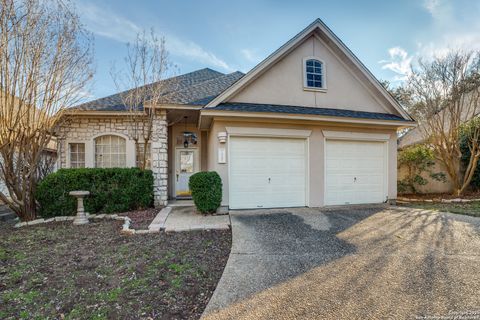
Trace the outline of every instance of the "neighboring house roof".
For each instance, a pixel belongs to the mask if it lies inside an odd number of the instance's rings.
[[[421,125],[417,127],[410,130],[403,135],[398,139],[398,148],[400,149],[409,146],[417,144],[422,143],[426,140],[425,135],[425,134]]]
[[[417,127],[410,130],[398,139],[398,148],[402,148],[407,147],[412,145],[424,143],[428,138],[428,124],[420,122],[420,123]],[[460,122],[463,123],[467,122],[471,120],[475,117],[480,117],[480,107],[476,105],[472,105],[468,103],[460,106]],[[450,124],[451,114],[457,112],[457,109],[452,110],[451,113],[446,109],[442,109],[432,116],[431,115],[432,119],[436,119],[433,117],[442,117],[436,121],[432,124],[438,125],[440,122],[446,133],[450,128]],[[445,116],[444,112],[448,112]]]
[[[308,107],[284,105],[261,104],[243,103],[223,103],[207,109],[212,110],[233,111],[248,112],[256,112],[279,113],[328,116],[337,117],[344,117],[366,119],[399,121],[412,122],[412,120],[407,120],[399,116],[393,114],[369,112],[349,110],[344,109],[326,108]]]
[[[373,75],[347,47],[320,19],[316,19],[315,21],[260,63],[250,71],[239,81],[219,95],[208,104],[206,108],[211,108],[228,101],[251,83],[293,50],[308,37],[315,33],[320,34],[325,38],[331,48],[335,50],[336,54],[340,55],[350,67],[358,70],[373,91],[377,93],[383,100],[388,105],[406,120],[414,122],[411,117]]]
[[[224,90],[241,78],[244,74],[238,71],[229,74],[225,74],[208,68],[204,68],[196,71],[163,80],[147,86],[160,85],[162,88],[162,93],[161,102],[167,104],[180,104],[197,105],[201,106],[205,105]],[[86,111],[115,111],[120,112],[129,110],[124,105],[121,98],[122,94],[128,94],[128,90],[116,94],[85,103],[72,108],[72,109]]]

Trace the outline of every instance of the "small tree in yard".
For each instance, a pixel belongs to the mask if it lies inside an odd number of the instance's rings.
[[[406,148],[398,152],[398,168],[404,167],[407,170],[405,178],[398,181],[399,192],[403,193],[410,192],[417,193],[418,191],[417,187],[426,185],[429,181],[424,176],[426,173],[431,178],[435,180],[444,182],[446,181],[445,174],[440,172],[433,172],[432,169],[435,164],[434,160],[435,158],[432,149],[424,145],[415,145]]]
[[[462,153],[462,164],[466,167],[470,161],[471,157],[472,149],[470,149],[472,145],[471,140],[476,139],[480,139],[480,136],[478,136],[480,125],[480,118],[477,117],[462,126],[461,131],[460,146]],[[480,190],[480,172],[478,163],[477,161],[476,169],[473,174],[472,178],[469,185],[471,189],[476,190],[476,191]],[[477,135],[475,138],[475,133]]]
[[[419,68],[413,69],[408,81],[408,86],[412,93],[412,103],[411,107],[421,125],[424,134],[436,157],[445,166],[446,171],[454,186],[454,195],[461,195],[468,186],[475,171],[480,154],[480,127],[471,126],[467,134],[467,143],[471,154],[465,169],[461,164],[462,153],[459,142],[465,123],[469,123],[476,117],[480,110],[480,52],[468,52],[454,51],[443,57],[437,57],[432,62],[419,61]]]
[[[8,194],[0,192],[0,200],[4,202],[24,221],[36,219],[38,206],[34,196],[37,183],[42,177],[45,151],[61,121],[64,108],[77,103],[86,84],[92,75],[91,63],[92,57],[91,37],[83,31],[77,15],[61,1],[21,0],[0,0],[0,179],[4,180]]]
[[[147,161],[148,145],[151,140],[153,131],[153,122],[155,115],[155,110],[153,106],[157,105],[166,90],[165,84],[160,81],[165,79],[171,66],[165,44],[165,39],[157,37],[152,29],[149,35],[144,31],[138,34],[133,44],[127,44],[127,54],[124,60],[125,66],[123,70],[119,71],[112,67],[111,74],[118,91],[122,91],[120,95],[123,103],[127,108],[129,120],[131,125],[129,129],[129,136],[134,140],[136,148],[136,154],[140,156],[139,168],[144,169],[147,167]]]

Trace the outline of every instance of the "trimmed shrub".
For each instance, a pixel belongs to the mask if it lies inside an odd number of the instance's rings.
[[[90,196],[85,198],[85,210],[91,214],[123,212],[153,206],[153,175],[151,171],[134,168],[82,168],[80,169],[61,169],[42,180],[37,187],[36,198],[40,205],[40,215],[45,218],[57,216],[72,215],[76,214],[76,199],[69,195],[69,191],[82,190],[90,191]]]
[[[213,172],[199,172],[191,176],[189,180],[189,187],[191,191],[193,200],[195,205],[199,212],[206,214],[207,213],[215,213],[217,209],[221,204],[222,196],[222,182],[220,177],[217,172],[211,171]]]

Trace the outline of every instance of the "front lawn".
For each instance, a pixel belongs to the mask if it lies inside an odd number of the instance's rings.
[[[400,202],[399,200],[398,205],[402,206],[422,209],[435,210],[443,212],[449,212],[459,214],[469,215],[471,216],[480,217],[480,201],[469,202],[465,203],[453,203],[431,202]]]
[[[199,318],[213,292],[226,264],[231,244],[231,231],[213,231],[164,234],[166,233],[127,236],[120,233],[121,223],[116,221],[103,221],[75,227],[70,223],[58,223],[14,229],[10,226],[0,225],[0,319],[149,319],[194,319]]]

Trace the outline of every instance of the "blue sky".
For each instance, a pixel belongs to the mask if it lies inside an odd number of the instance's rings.
[[[171,59],[178,67],[180,74],[207,67],[226,73],[238,70],[246,72],[317,18],[322,19],[379,79],[385,79],[399,84],[409,72],[410,64],[420,57],[428,58],[442,54],[452,48],[480,49],[480,1],[464,0],[342,1],[300,1],[247,0],[237,1],[178,1],[140,0],[134,1],[96,0],[73,0],[83,23],[95,36],[95,60],[96,74],[90,90],[90,100],[116,92],[110,73],[112,62],[120,67],[126,52],[126,43],[133,41],[137,32],[153,27],[158,35],[164,36]]]

